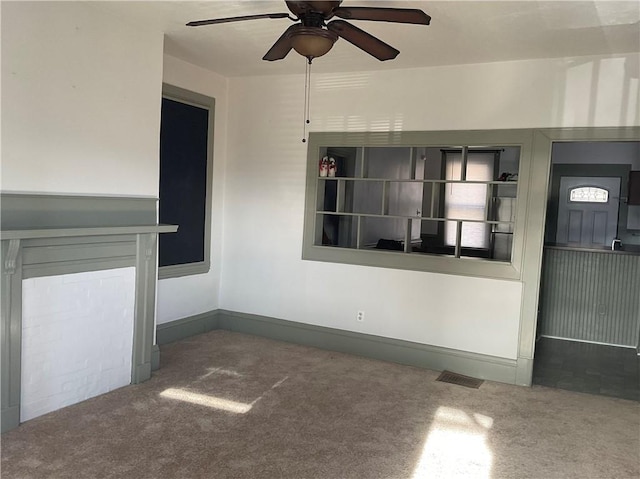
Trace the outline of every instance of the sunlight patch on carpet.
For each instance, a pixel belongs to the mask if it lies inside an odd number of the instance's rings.
[[[192,392],[185,389],[177,388],[169,388],[161,392],[159,395],[165,398],[181,401],[239,414],[244,414],[250,411],[256,403],[262,399],[268,393],[281,386],[290,376],[287,376],[278,381],[260,396],[250,403],[244,403],[209,395]],[[220,372],[220,369],[212,369],[205,377],[214,373]],[[224,371],[225,375],[228,371]]]
[[[442,406],[437,410],[420,458],[413,474],[412,479],[468,477],[490,479],[493,456],[487,442],[487,433],[494,423],[492,418],[476,413],[470,414],[461,410]]]
[[[253,406],[253,403],[249,404],[234,401],[203,394],[196,393],[177,388],[170,388],[161,392],[159,396],[166,398],[187,402],[193,404],[214,408],[229,412],[240,414],[244,414],[250,411]]]
[[[201,380],[205,379],[214,374],[217,374],[237,378],[241,378],[244,376],[235,371],[221,368],[222,367],[217,368],[211,368],[207,369],[207,373],[199,377],[200,381]]]

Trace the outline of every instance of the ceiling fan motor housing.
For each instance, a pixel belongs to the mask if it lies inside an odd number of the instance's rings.
[[[188,22],[186,26],[200,26],[266,18],[273,19],[287,18],[296,23],[288,28],[272,46],[262,59],[267,61],[282,60],[292,49],[309,60],[326,54],[340,37],[381,61],[393,59],[399,54],[398,50],[343,19],[429,25],[431,18],[421,10],[413,9],[382,7],[341,7],[342,0],[316,0],[294,1],[285,0],[286,5],[295,18],[286,13],[259,14]]]
[[[287,1],[285,2],[290,11],[299,18],[309,13],[318,13],[325,17],[330,14],[335,8],[339,7],[343,0],[339,0],[337,1]]]
[[[301,24],[290,31],[288,36],[294,50],[300,55],[305,57],[310,61],[315,58],[325,55],[331,49],[338,38],[337,34],[325,28],[325,19],[330,18],[334,9],[340,5],[341,1],[287,1],[286,3],[291,12],[299,18]]]

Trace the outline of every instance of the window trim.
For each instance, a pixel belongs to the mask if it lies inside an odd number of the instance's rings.
[[[207,140],[207,171],[205,201],[204,244],[204,261],[174,265],[158,267],[158,280],[206,273],[210,271],[211,246],[212,200],[213,166],[214,129],[215,117],[215,99],[211,97],[177,87],[163,82],[162,91],[162,98],[169,99],[209,110],[209,116]],[[158,204],[157,214],[159,219],[159,206],[160,198]]]
[[[307,153],[307,169],[302,259],[307,260],[428,272],[512,280],[520,280],[522,273],[528,191],[533,145],[533,129],[512,130],[434,131],[372,132],[310,132]],[[511,262],[496,262],[471,258],[453,258],[445,256],[413,254],[382,250],[371,251],[315,245],[317,183],[318,173],[317,167],[321,147],[444,147],[466,145],[477,147],[520,147],[520,160],[517,196],[516,219],[513,232],[513,250]]]

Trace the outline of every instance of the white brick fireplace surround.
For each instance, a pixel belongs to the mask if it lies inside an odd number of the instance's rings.
[[[17,427],[20,422],[131,383],[140,383],[150,378],[155,321],[156,249],[158,233],[176,232],[177,226],[156,224],[156,198],[99,197],[16,194],[2,194],[2,226],[0,238],[2,244],[1,373],[1,432]]]
[[[135,267],[129,267],[56,276],[23,279],[22,311],[21,398],[21,423],[47,413],[130,384],[131,380],[135,294]]]

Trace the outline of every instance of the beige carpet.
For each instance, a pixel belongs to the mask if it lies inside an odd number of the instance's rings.
[[[27,422],[2,436],[2,478],[347,478],[576,478],[636,478],[640,476],[640,405],[636,402],[539,387],[526,388],[486,382],[477,390],[435,381],[439,373],[223,331],[216,331],[162,347],[162,368],[145,384],[130,386]]]

